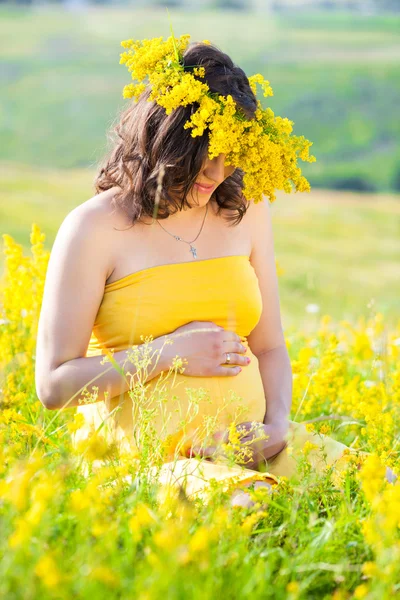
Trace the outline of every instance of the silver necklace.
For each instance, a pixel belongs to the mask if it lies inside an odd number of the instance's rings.
[[[181,241],[186,243],[190,245],[190,251],[192,252],[193,258],[197,258],[197,251],[195,247],[191,244],[196,241],[200,234],[203,228],[208,209],[208,204],[207,202],[206,208],[205,215],[199,232],[195,238],[191,241],[190,242],[183,239],[179,236],[177,236],[169,232],[163,227],[159,221],[157,221],[164,231],[165,231],[170,235],[174,237],[177,241]]]

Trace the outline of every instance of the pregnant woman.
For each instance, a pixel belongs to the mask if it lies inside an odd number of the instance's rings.
[[[86,424],[76,433],[79,440],[107,420],[117,441],[132,443],[135,415],[127,371],[135,382],[140,375],[126,359],[130,348],[144,349],[146,336],[151,336],[150,348],[154,351],[145,382],[149,396],[178,356],[184,358],[184,368],[166,381],[168,424],[155,412],[151,422],[159,433],[175,436],[182,432],[182,415],[188,414],[193,391],[207,394],[199,403],[198,413],[187,423],[185,451],[178,461],[164,463],[164,473],[180,472],[202,463],[206,470],[205,478],[240,481],[242,488],[259,479],[260,485],[274,483],[277,475],[291,476],[296,470],[296,457],[307,439],[324,448],[331,462],[341,457],[346,446],[326,437],[310,435],[302,425],[289,422],[292,391],[292,373],[281,322],[269,200],[274,200],[274,189],[307,191],[308,184],[297,165],[297,158],[312,161],[308,141],[291,135],[291,123],[262,108],[255,91],[259,83],[267,96],[273,92],[260,75],[249,77],[226,55],[207,41],[189,45],[189,35],[176,38],[122,42],[128,51],[121,55],[137,83],[124,87],[124,96],[134,98],[124,112],[116,129],[118,137],[95,180],[96,195],[67,214],[58,232],[49,261],[38,333],[36,372],[36,385],[39,398],[49,410],[78,405]],[[203,446],[196,435],[205,417],[218,417],[218,431],[227,431],[237,413],[242,417],[237,426],[252,452],[249,462],[230,465],[212,460],[212,445]],[[84,389],[98,387],[94,403],[85,403]],[[124,373],[101,361],[110,352]],[[192,477],[188,491],[197,492],[205,482]],[[246,502],[247,494],[236,489],[231,502]],[[265,439],[252,444],[254,422]],[[207,453],[211,461],[198,460]]]

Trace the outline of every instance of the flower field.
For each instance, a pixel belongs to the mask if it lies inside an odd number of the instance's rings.
[[[152,428],[153,413],[140,380],[130,391],[140,418],[134,419],[137,449],[131,450],[106,442],[107,423],[75,444],[84,419],[76,409],[46,410],[36,395],[35,372],[37,330],[50,251],[63,217],[90,196],[98,162],[106,147],[105,132],[123,105],[121,90],[127,84],[126,71],[119,64],[122,40],[169,36],[164,2],[136,3],[34,2],[0,4],[1,56],[0,151],[0,600],[335,600],[400,598],[400,484],[387,481],[390,472],[400,476],[400,171],[398,99],[400,89],[398,15],[367,5],[361,10],[334,9],[335,2],[322,2],[324,10],[283,9],[280,2],[253,1],[254,10],[232,10],[232,2],[169,2],[176,34],[190,33],[192,40],[208,39],[229,54],[246,73],[258,73],[250,82],[264,86],[264,125],[271,126],[272,111],[294,120],[296,137],[303,133],[314,142],[316,165],[306,165],[297,189],[313,188],[310,194],[282,194],[290,188],[275,168],[281,152],[269,155],[268,146],[255,148],[251,130],[243,157],[252,167],[251,152],[263,168],[248,178],[251,197],[270,180],[273,224],[282,323],[293,372],[293,402],[290,418],[318,436],[330,436],[350,447],[338,465],[331,464],[321,448],[322,468],[317,472],[311,467],[318,447],[308,440],[301,449],[287,448],[298,464],[296,477],[280,477],[273,488],[249,486],[253,506],[231,505],[232,488],[211,480],[207,496],[188,496],[183,485],[161,485],[156,481],[163,464],[182,453],[182,433],[159,439]],[[218,114],[218,106],[208,95],[198,94],[203,104],[190,122],[199,134]],[[243,138],[244,124],[220,117],[219,153],[238,136]],[[291,124],[277,119],[274,133],[287,140]],[[193,101],[193,82],[182,78],[182,98]],[[194,416],[205,399],[198,393],[189,402]],[[136,368],[146,370],[146,358],[131,355]],[[86,390],[86,402],[96,400],[96,385]],[[232,435],[225,449],[240,445],[239,437]],[[305,139],[301,159],[310,159]],[[175,100],[170,94],[163,102],[170,108]],[[204,419],[206,432],[216,424]],[[177,360],[168,376],[182,364]]]
[[[269,598],[273,599],[328,598],[391,598],[400,593],[400,485],[385,482],[386,465],[399,474],[400,376],[400,321],[388,324],[380,312],[351,321],[337,320],[326,314],[316,317],[312,330],[303,331],[298,327],[285,331],[294,377],[292,420],[306,422],[308,429],[330,435],[356,449],[371,453],[365,458],[351,456],[345,472],[328,465],[318,476],[310,467],[307,446],[298,457],[300,475],[294,480],[281,479],[270,495],[264,488],[249,491],[256,503],[253,508],[230,507],[228,495],[215,483],[209,502],[190,500],[177,487],[156,486],[149,467],[161,459],[165,450],[171,451],[171,440],[158,440],[155,446],[145,436],[137,454],[122,453],[95,435],[77,449],[71,445],[71,434],[81,426],[74,409],[47,412],[36,397],[34,376],[35,340],[49,252],[45,248],[45,236],[37,225],[31,226],[29,254],[11,235],[3,234],[3,272],[0,299],[0,364],[1,372],[0,453],[0,597],[8,600],[60,598],[133,598],[141,600],[169,598]]]

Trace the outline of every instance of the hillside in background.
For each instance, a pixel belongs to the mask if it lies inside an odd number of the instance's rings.
[[[400,95],[400,42],[398,34],[400,17],[333,14],[298,14],[192,11],[170,10],[176,36],[189,32],[194,40],[209,39],[229,54],[249,75],[259,71],[270,81],[276,95],[267,101],[276,113],[295,121],[295,131],[314,141],[313,151],[319,160],[303,168],[313,185],[335,188],[368,191],[400,190],[400,164],[398,102]],[[131,80],[126,67],[119,64],[120,40],[169,35],[168,18],[164,8],[140,10],[123,7],[86,7],[78,12],[69,11],[60,6],[21,8],[0,6],[0,83],[2,91],[0,99],[0,159],[34,165],[67,168],[92,167],[100,160],[106,148],[106,131],[127,101],[122,98],[122,87]]]

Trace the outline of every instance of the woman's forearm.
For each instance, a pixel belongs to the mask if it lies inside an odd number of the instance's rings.
[[[262,379],[266,401],[266,411],[263,423],[270,424],[286,422],[290,413],[292,401],[293,379],[291,363],[287,350],[286,345],[281,345],[257,356],[259,364],[259,368]]]
[[[113,353],[113,357],[123,373],[122,375],[109,360],[102,364],[103,356],[82,357],[71,360],[61,365],[49,374],[49,394],[39,398],[45,407],[52,410],[56,410],[67,407],[78,406],[85,403],[85,392],[93,394],[93,386],[99,388],[91,401],[103,401],[106,393],[110,398],[123,394],[130,389],[131,377],[127,376],[128,371],[133,377],[133,383],[139,379],[144,382],[148,381],[159,375],[161,371],[168,370],[172,363],[170,345],[164,345],[165,336],[161,336],[148,344],[149,352],[146,356],[152,360],[146,368],[146,373],[142,368],[140,375],[132,362],[127,360],[130,349]],[[139,349],[144,348],[145,344],[140,344]]]

